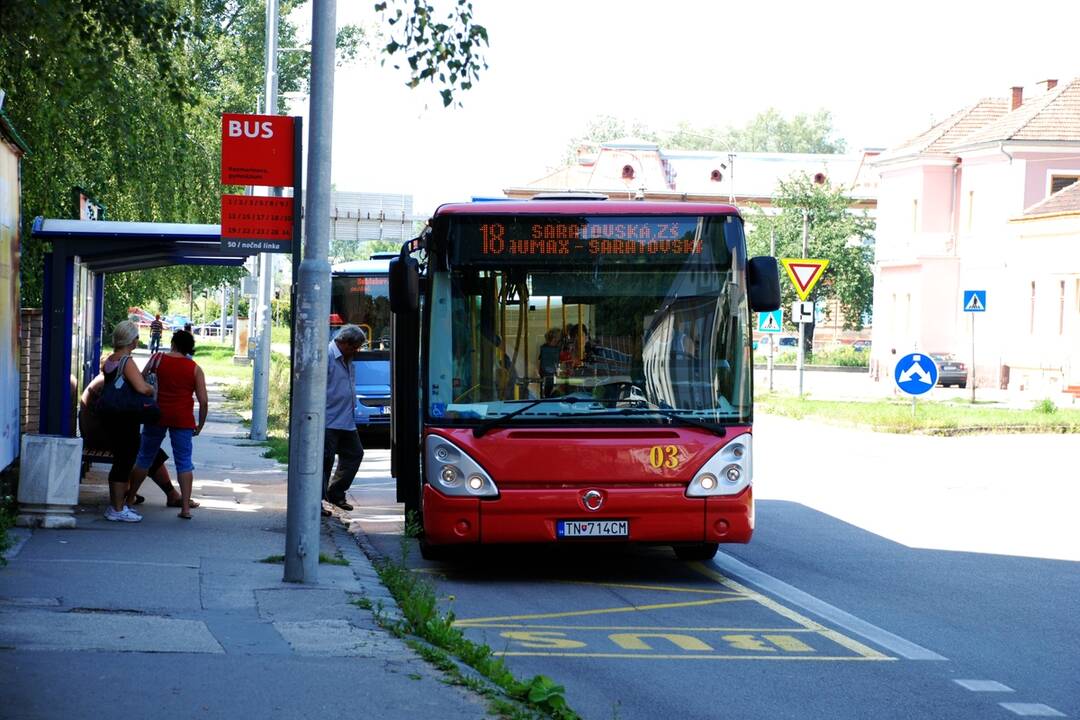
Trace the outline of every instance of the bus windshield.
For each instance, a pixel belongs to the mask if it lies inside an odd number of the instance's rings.
[[[432,263],[428,347],[428,416],[437,421],[475,422],[513,414],[513,424],[583,422],[603,416],[605,422],[654,424],[660,417],[680,417],[723,425],[750,421],[751,403],[748,318],[741,268],[745,254],[741,220],[734,216],[581,217],[567,218],[473,216],[449,219],[442,251],[446,263]]]
[[[331,311],[330,322],[332,334],[339,327],[346,324],[356,325],[363,329],[368,339],[360,352],[390,351],[390,312],[387,274],[383,272],[378,274],[353,275],[335,273],[331,280]]]

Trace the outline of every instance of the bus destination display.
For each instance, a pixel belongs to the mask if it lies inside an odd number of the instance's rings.
[[[673,217],[595,217],[553,218],[513,217],[454,218],[451,232],[453,261],[465,264],[481,264],[529,261],[534,262],[555,261],[590,262],[600,257],[618,258],[630,262],[681,261],[698,254],[715,238],[722,238],[723,218]]]

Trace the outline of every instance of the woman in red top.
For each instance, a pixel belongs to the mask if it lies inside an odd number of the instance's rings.
[[[162,414],[157,425],[144,425],[139,453],[130,477],[129,498],[133,499],[168,431],[181,492],[181,510],[178,516],[190,520],[191,498],[193,481],[192,438],[201,432],[208,414],[208,399],[203,371],[190,357],[194,349],[194,339],[191,333],[178,331],[172,335],[170,351],[151,358],[143,372],[156,371],[157,402]],[[195,422],[193,397],[199,400],[199,421]]]

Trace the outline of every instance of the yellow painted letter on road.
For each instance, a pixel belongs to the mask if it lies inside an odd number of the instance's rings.
[[[776,648],[768,646],[763,642],[752,635],[743,635],[725,635],[721,638],[733,648],[740,650],[756,651],[775,652]]]
[[[669,641],[681,649],[688,651],[713,651],[712,647],[698,638],[687,635],[667,633],[617,633],[609,635],[609,638],[623,649],[630,650],[652,650],[653,648],[642,640],[642,638],[661,638]]]
[[[516,642],[524,647],[533,648],[556,649],[573,649],[585,647],[586,643],[566,638],[565,633],[555,632],[513,631],[500,632],[500,636]]]
[[[815,652],[814,648],[811,647],[792,635],[773,635],[771,634],[762,636],[770,642],[783,650],[791,652]]]

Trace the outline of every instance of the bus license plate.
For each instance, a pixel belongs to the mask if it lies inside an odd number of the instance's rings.
[[[586,521],[566,520],[558,520],[556,526],[558,538],[581,537],[629,537],[629,520],[590,520]]]

